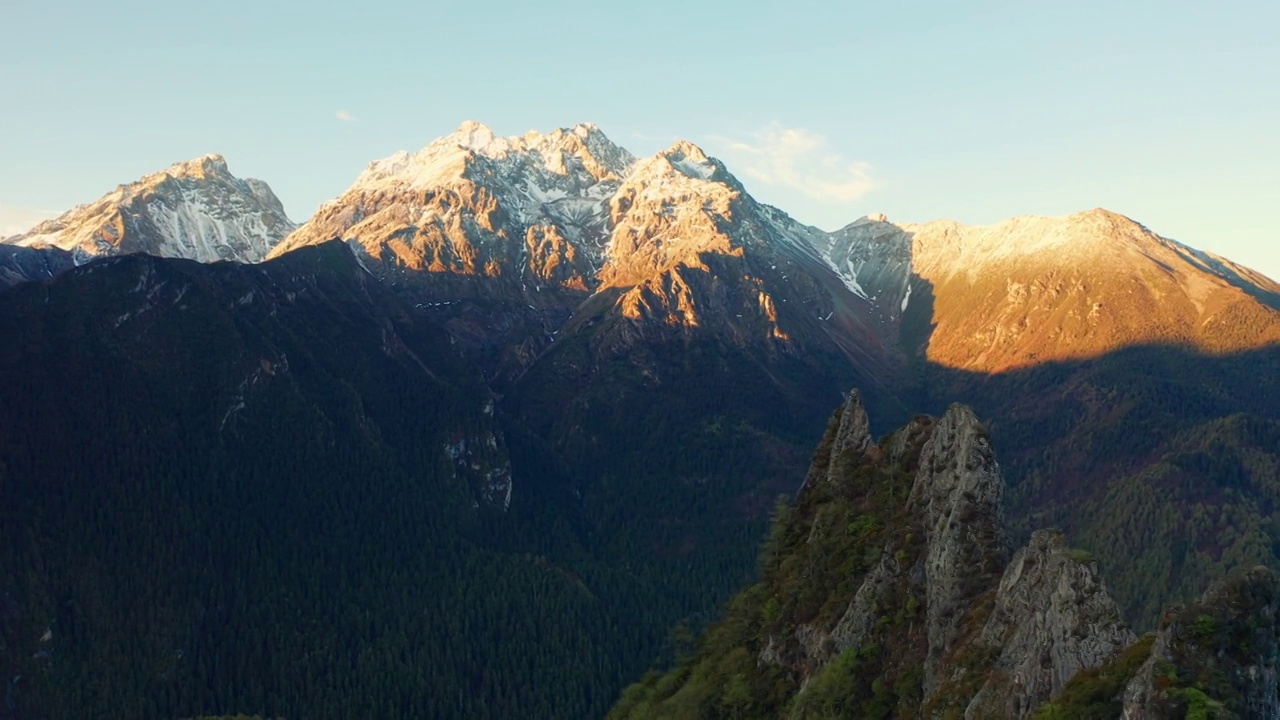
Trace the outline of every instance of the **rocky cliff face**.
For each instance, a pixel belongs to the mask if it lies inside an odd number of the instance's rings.
[[[1214,587],[1196,603],[1168,610],[1159,632],[1139,638],[1127,627],[1090,554],[1069,548],[1061,531],[1041,529],[1009,557],[1002,512],[1003,480],[987,434],[970,409],[953,404],[941,418],[920,417],[875,444],[869,443],[856,391],[835,412],[794,506],[780,509],[763,555],[761,578],[727,605],[725,619],[708,630],[696,653],[666,675],[655,675],[627,689],[612,718],[773,717],[1081,718],[1156,719],[1190,717],[1279,717],[1280,708],[1280,578],[1263,566]]]
[[[1125,625],[1090,556],[1069,549],[1059,531],[1038,531],[1008,564],[998,586],[994,606],[978,642],[998,651],[993,670],[966,710],[966,718],[1027,717],[1036,706],[1060,692],[1078,670],[1101,666],[1135,641],[1136,637]]]
[[[1280,285],[1248,269],[1164,237],[1122,215],[1097,209],[1062,217],[1018,217],[981,228],[945,221],[916,224],[894,223],[881,216],[865,217],[834,233],[809,235],[810,241],[886,322],[886,343],[902,348],[920,372],[916,404],[927,406],[957,399],[976,408],[1002,449],[1012,534],[1026,538],[1040,526],[1058,527],[1107,566],[1135,568],[1108,580],[1128,620],[1143,628],[1155,627],[1166,604],[1190,599],[1227,571],[1277,563],[1270,521],[1254,507],[1270,507],[1276,470],[1259,447],[1274,443],[1274,430],[1256,431],[1279,418]],[[1231,518],[1197,525],[1183,521],[1187,516]],[[1248,426],[1246,434],[1226,427]]]
[[[703,653],[672,673],[677,680],[633,687],[615,714],[619,717],[696,717],[734,705],[735,699],[707,691],[700,682],[742,682],[761,686],[751,699],[749,717],[910,716],[1026,719],[1081,669],[1104,664],[1133,641],[1091,560],[1069,550],[1059,532],[1039,532],[1010,559],[1002,505],[1004,483],[988,436],[970,408],[953,404],[940,419],[921,417],[872,446],[862,425],[864,414],[855,391],[833,418],[794,508],[779,519],[767,549],[763,579],[730,604],[729,618],[708,633]]]
[[[969,408],[955,404],[932,427],[919,452],[919,466],[909,499],[915,525],[923,529],[924,549],[914,567],[905,566],[902,547],[886,549],[830,636],[838,650],[859,647],[868,639],[893,597],[886,591],[904,581],[912,588],[908,596],[924,598],[922,692],[925,708],[962,707],[966,717],[1026,717],[1078,670],[1103,663],[1134,640],[1092,566],[1072,558],[1059,533],[1040,532],[1009,561],[1002,503],[1004,484],[987,434]],[[907,446],[919,430],[919,422],[887,439],[888,448]],[[983,684],[967,705],[955,702],[969,693],[979,677]],[[989,618],[976,635],[977,621],[986,614]],[[902,449],[887,454],[901,457]]]
[[[813,463],[800,491],[819,482],[836,483],[850,463],[858,461],[874,443],[869,428],[869,419],[858,390],[853,390],[848,395],[843,405],[832,420],[838,423],[830,443],[829,455],[823,464]]]
[[[231,174],[222,155],[208,155],[178,164],[129,184],[122,185],[93,203],[79,206],[20,235],[4,239],[5,243],[27,247],[54,247],[73,253],[78,265],[94,257],[141,252],[162,257],[182,258],[206,262],[225,260],[259,262],[269,250],[295,228],[269,186],[260,180],[238,178]]]
[[[1198,602],[1168,612],[1148,658],[1123,692],[1123,719],[1132,720],[1184,717],[1280,718],[1280,580],[1273,571],[1260,567],[1243,576],[1222,583],[1209,590]]]
[[[446,328],[456,343],[504,387],[550,345],[575,308],[598,287],[597,275],[608,239],[608,203],[634,159],[591,124],[503,139],[479,123],[469,122],[415,153],[402,152],[370,164],[345,193],[320,207],[314,216],[272,250],[271,257],[336,238],[347,242],[369,271],[412,303],[422,315]]]
[[[920,469],[908,501],[920,508],[927,549],[923,557],[927,632],[929,649],[924,668],[924,691],[927,698],[941,685],[947,673],[944,666],[965,629],[961,621],[977,596],[989,589],[1007,560],[1007,552],[1002,503],[1004,484],[987,434],[969,408],[954,404],[936,425],[921,452]]]

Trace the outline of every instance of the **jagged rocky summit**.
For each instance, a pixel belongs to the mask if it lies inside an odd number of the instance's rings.
[[[131,183],[121,185],[92,203],[81,205],[40,224],[23,234],[3,239],[3,243],[37,250],[53,248],[71,253],[77,265],[97,257],[141,252],[158,256],[209,262],[224,260],[256,263],[297,226],[286,215],[281,202],[264,181],[234,177],[222,155],[211,154],[176,164]]]
[[[699,651],[665,676],[654,676],[627,690],[613,717],[703,717],[738,711],[741,717],[921,717],[1026,718],[1063,688],[1080,669],[1102,665],[1134,642],[1092,559],[1070,549],[1058,531],[1039,531],[1011,556],[1003,516],[1004,482],[987,433],[970,409],[956,403],[941,418],[920,417],[876,443],[871,442],[856,391],[834,415],[795,505],[780,511],[762,559],[762,579],[730,603],[727,618],[707,632]]]
[[[724,165],[684,140],[648,158],[637,159],[590,123],[504,139],[479,123],[468,122],[414,154],[403,152],[369,165],[344,194],[321,207],[312,218],[271,251],[271,258],[337,237],[348,243],[371,273],[395,287],[420,310],[440,320],[494,377],[517,377],[554,342],[588,329],[594,351],[601,357],[628,353],[632,348],[701,333],[735,346],[762,345],[781,353],[835,352],[866,373],[887,375],[894,362],[883,344],[876,320],[808,243],[812,230],[752,198]]]

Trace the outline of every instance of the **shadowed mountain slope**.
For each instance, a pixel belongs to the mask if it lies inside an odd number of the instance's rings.
[[[592,562],[568,537],[554,543],[574,569],[528,552],[499,548],[498,531],[511,523],[511,469],[507,444],[485,385],[441,330],[414,321],[407,308],[365,272],[344,245],[331,242],[259,266],[208,265],[136,255],[98,261],[41,284],[27,283],[0,296],[0,498],[0,669],[7,686],[0,717],[128,716],[173,718],[244,712],[270,717],[508,717],[522,714],[587,717],[602,711],[612,691],[651,657],[668,616],[649,617],[635,604],[661,605],[632,574]]]

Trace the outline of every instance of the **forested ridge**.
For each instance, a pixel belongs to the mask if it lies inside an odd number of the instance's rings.
[[[1038,530],[1026,545],[1009,556],[1001,511],[1003,482],[986,432],[963,406],[952,406],[941,419],[921,417],[873,445],[857,421],[856,395],[833,417],[795,502],[780,500],[760,556],[759,575],[723,607],[721,614],[674,663],[646,674],[623,692],[608,717],[618,720],[706,718],[1007,718],[1066,719],[1274,717],[1280,710],[1275,681],[1280,655],[1280,575],[1263,565],[1237,571],[1188,604],[1165,607],[1157,631],[1138,637],[1127,628],[1090,552],[1068,546],[1059,530]]]
[[[1077,545],[1097,555],[1114,593],[1132,623],[1145,630],[1154,628],[1165,605],[1189,600],[1216,579],[1258,564],[1280,567],[1280,353],[1280,346],[1216,358],[1173,346],[1137,346],[1092,360],[1048,364],[1030,369],[986,377],[931,367],[923,407],[937,409],[945,403],[939,394],[969,403],[984,417],[1001,451],[1009,487],[1009,516],[1017,537],[1026,538],[1035,527],[1061,527]]]
[[[604,712],[617,688],[663,654],[667,628],[694,607],[715,606],[717,582],[666,583],[654,562],[605,563],[624,556],[625,533],[598,551],[582,543],[584,527],[553,503],[521,502],[508,513],[490,505],[443,448],[465,438],[480,446],[503,431],[485,408],[487,392],[442,334],[406,321],[396,302],[365,277],[343,247],[302,251],[262,269],[189,264],[138,257],[109,261],[1,296],[0,406],[0,669],[8,686],[0,712],[12,718],[111,716],[170,718],[242,713],[267,717],[589,717]],[[729,554],[719,586],[739,584],[748,571]],[[726,546],[751,547],[750,527],[723,535]],[[466,463],[501,466],[504,448]],[[512,453],[533,453],[513,431]]]
[[[853,379],[839,358],[775,355],[698,333],[653,339],[621,353],[602,352],[590,320],[565,335],[499,396],[446,330],[449,309],[424,312],[363,272],[345,246],[331,242],[258,266],[210,265],[135,256],[103,261],[0,294],[0,645],[1,717],[194,717],[243,714],[266,717],[599,717],[645,669],[670,667],[733,591],[755,580],[757,551],[777,495],[792,496],[831,408]],[[986,418],[1010,479],[1010,518],[1019,540],[1039,525],[1059,525],[1099,562],[1131,619],[1150,629],[1168,601],[1186,598],[1231,569],[1276,561],[1277,352],[1220,358],[1155,347],[988,377],[917,365],[910,383],[880,389],[872,426],[898,421],[902,404],[936,410],[953,397],[973,403]],[[836,573],[860,556],[834,553],[814,561]]]
[[[719,617],[671,668],[657,668],[626,689],[608,717],[618,720],[647,718],[888,717],[898,708],[918,707],[922,697],[922,666],[885,651],[889,637],[896,648],[917,647],[921,641],[922,600],[903,589],[895,607],[888,607],[872,641],[839,655],[819,671],[811,662],[798,662],[814,674],[808,678],[775,658],[786,656],[786,641],[809,629],[830,626],[843,614],[863,577],[874,567],[887,546],[905,560],[921,553],[923,537],[907,518],[906,501],[919,460],[921,442],[927,437],[933,419],[918,418],[908,441],[910,449],[894,462],[869,463],[850,453],[831,456],[841,418],[837,412],[813,455],[811,478],[830,475],[837,481],[808,483],[794,504],[781,497],[776,505],[770,531],[760,551],[758,577],[727,604]],[[887,437],[877,450],[889,452]],[[807,682],[807,693],[798,694]]]

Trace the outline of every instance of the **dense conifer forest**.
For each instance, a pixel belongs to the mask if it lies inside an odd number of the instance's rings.
[[[344,247],[331,243],[262,266],[200,265],[137,256],[108,260],[0,294],[0,626],[1,717],[194,717],[243,714],[265,717],[599,717],[645,669],[671,667],[735,589],[758,582],[756,556],[778,496],[791,497],[848,376],[815,370],[835,360],[764,359],[709,338],[684,339],[602,367],[586,381],[572,372],[592,361],[588,335],[566,343],[498,398],[442,331],[361,271]],[[950,394],[978,405],[1007,461],[1016,522],[1078,524],[1072,537],[1099,557],[1127,611],[1150,628],[1155,609],[1233,567],[1275,562],[1275,375],[1249,376],[1245,368],[1275,367],[1275,353],[1224,359],[1141,354],[983,379],[927,367],[900,400],[928,410]],[[1105,502],[1070,516],[1072,493],[1117,478]],[[1036,413],[1047,396],[1066,387],[1089,402],[1057,403],[1062,413]],[[485,491],[505,467],[512,482],[509,507]],[[887,402],[872,414],[878,430],[901,419],[902,407]],[[822,562],[858,562],[856,549]],[[469,455],[450,458],[465,439]]]
[[[457,436],[482,436],[496,429],[478,401],[483,395],[440,337],[422,337],[374,304],[345,259],[313,253],[277,270],[289,277],[264,280],[253,270],[221,268],[215,280],[202,268],[135,257],[6,297],[3,404],[0,420],[0,661],[8,687],[2,713],[9,718],[127,716],[165,718],[243,712],[272,717],[506,717],[518,712],[588,716],[608,704],[608,690],[634,674],[674,610],[639,594],[647,585],[635,572],[615,572],[586,555],[550,558],[492,535],[505,518],[490,517],[441,448]],[[22,305],[43,303],[44,293],[63,294],[65,312],[32,322]],[[387,333],[403,333],[404,352],[385,352]],[[141,302],[146,311],[112,326],[110,322],[136,309],[112,305]],[[280,302],[284,292],[307,296],[298,303]]]

